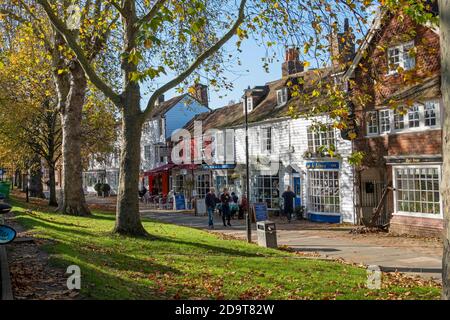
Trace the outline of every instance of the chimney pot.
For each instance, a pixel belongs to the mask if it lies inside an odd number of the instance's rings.
[[[296,47],[288,47],[286,50],[286,54],[285,61],[282,65],[282,77],[305,71],[304,70],[304,64],[300,62],[299,57],[299,49]]]
[[[205,106],[208,107],[209,105],[208,91],[208,87],[205,85],[200,83],[196,83],[194,86],[195,92],[195,98]]]

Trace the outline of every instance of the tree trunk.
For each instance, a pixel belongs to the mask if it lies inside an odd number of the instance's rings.
[[[442,191],[444,214],[444,228],[443,239],[444,243],[443,260],[443,271],[442,275],[443,285],[442,298],[446,300],[450,300],[450,224],[450,118],[448,113],[450,105],[450,17],[450,1],[446,0],[439,0],[440,18],[440,33],[441,55],[441,87],[443,103],[443,116],[444,120],[443,127],[443,158]]]
[[[82,112],[87,86],[87,81],[84,72],[78,62],[73,62],[70,69],[70,88],[64,108],[61,111],[61,122],[63,134],[62,150],[63,164],[63,196],[58,211],[71,215],[84,216],[90,215],[90,211],[86,203],[82,183],[81,137],[81,130]]]
[[[30,182],[29,185],[29,195],[32,197],[41,198],[45,198],[44,191],[43,193],[42,174],[42,170],[41,161],[39,157],[36,157],[29,171]]]
[[[56,194],[56,183],[55,170],[55,166],[50,165],[49,168],[49,204],[47,205],[57,207],[58,205]]]
[[[140,157],[141,125],[139,110],[139,92],[137,92],[137,96],[131,97],[132,104],[134,100],[134,105],[129,105],[123,108],[122,117],[122,145],[120,165],[119,183],[117,199],[117,203],[116,222],[114,232],[125,235],[142,236],[148,235],[142,225],[139,210],[138,189],[139,179]]]
[[[21,190],[22,192],[26,192],[26,190],[28,183],[27,175],[26,174],[22,174],[21,177],[22,184],[21,186]]]

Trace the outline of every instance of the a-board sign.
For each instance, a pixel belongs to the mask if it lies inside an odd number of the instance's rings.
[[[196,202],[196,214],[199,215],[206,215],[207,211],[206,208],[206,204],[205,199],[197,199]]]
[[[5,214],[10,212],[12,208],[11,206],[5,203],[0,203],[0,214]]]
[[[16,235],[16,231],[12,228],[8,226],[4,225],[0,225],[0,245],[4,245],[9,243],[11,242],[15,239]]]
[[[256,222],[260,221],[264,221],[268,219],[268,211],[267,204],[265,203],[254,203],[253,205],[253,209],[255,216]]]
[[[183,194],[177,194],[175,195],[174,196],[174,210],[186,210],[186,207],[185,198]]]

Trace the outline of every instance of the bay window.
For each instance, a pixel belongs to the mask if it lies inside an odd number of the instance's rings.
[[[396,213],[401,213],[415,215],[428,215],[441,216],[441,202],[439,189],[440,181],[440,166],[402,166],[400,167],[394,167],[395,208]]]

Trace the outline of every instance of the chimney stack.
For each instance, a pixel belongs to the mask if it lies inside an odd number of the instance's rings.
[[[343,32],[337,32],[333,30],[330,36],[330,51],[332,62],[333,67],[338,68],[344,68],[344,65],[351,61],[353,59],[355,52],[355,38],[353,33],[350,27],[348,17],[344,21],[344,28]]]
[[[163,94],[159,96],[156,102],[156,105],[161,105],[165,100],[165,98],[164,94]]]
[[[296,47],[288,47],[286,50],[286,54],[285,61],[282,65],[282,75],[283,77],[298,73],[304,71],[304,67],[303,63],[300,62],[299,57],[299,49]]]
[[[201,103],[205,106],[207,107],[209,106],[208,91],[208,87],[205,85],[198,83],[197,83],[194,85],[195,93],[194,97]]]

